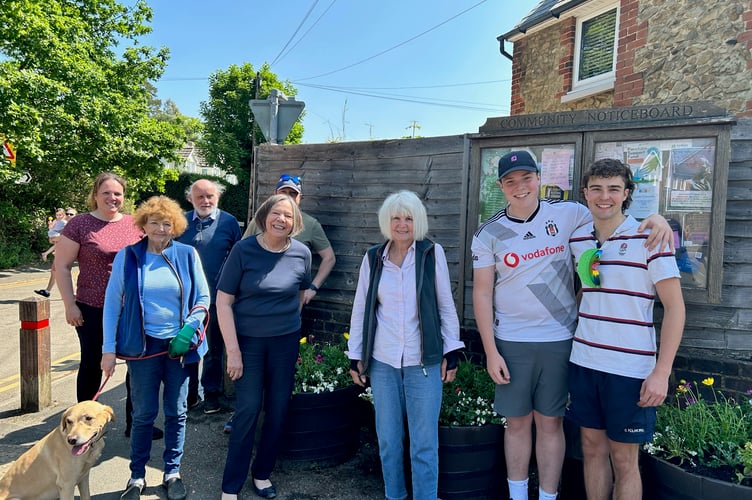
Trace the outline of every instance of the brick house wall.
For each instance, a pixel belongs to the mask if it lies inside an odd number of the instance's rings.
[[[752,116],[752,3],[748,0],[709,0],[702,2],[691,0],[621,0],[619,4],[619,34],[616,76],[613,89],[562,104],[561,97],[571,90],[573,69],[576,18],[571,11],[562,13],[558,21],[541,29],[529,28],[524,36],[514,38],[511,104],[511,115],[687,101],[710,101],[740,117]]]

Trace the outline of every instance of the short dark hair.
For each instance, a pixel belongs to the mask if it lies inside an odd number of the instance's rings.
[[[631,169],[620,160],[607,158],[594,162],[584,173],[582,177],[582,189],[588,188],[588,182],[591,177],[602,177],[606,178],[613,177],[620,177],[624,180],[625,187],[628,191],[627,196],[622,205],[622,212],[626,211],[629,207],[632,201],[632,194],[635,188],[635,182],[633,181]]]

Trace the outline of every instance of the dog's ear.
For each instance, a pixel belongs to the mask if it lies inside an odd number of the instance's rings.
[[[61,420],[60,427],[64,433],[67,431],[67,421],[71,408],[67,408],[63,413],[61,417]]]
[[[111,422],[115,422],[115,415],[113,410],[110,406],[104,405],[103,406],[103,412],[105,412],[108,416],[108,421]]]

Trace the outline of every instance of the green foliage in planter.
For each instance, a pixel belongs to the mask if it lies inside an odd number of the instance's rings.
[[[347,333],[337,343],[316,343],[312,335],[301,338],[299,356],[296,366],[294,393],[315,393],[330,392],[353,384],[349,371],[350,362],[346,352],[346,345]]]
[[[484,368],[467,360],[461,360],[458,365],[457,375],[454,381],[443,385],[443,397],[439,421],[439,425],[458,426],[479,426],[491,423],[504,423],[505,419],[493,411],[493,403],[495,387],[494,383]]]
[[[746,400],[739,402],[713,389],[714,379],[710,377],[703,380],[702,384],[712,389],[713,401],[703,399],[702,394],[690,382],[681,381],[672,400],[658,407],[656,429],[654,441],[645,445],[645,449],[649,453],[668,460],[673,459],[682,464],[693,466],[700,465],[711,468],[728,467],[734,470],[739,481],[752,477],[752,401]]]

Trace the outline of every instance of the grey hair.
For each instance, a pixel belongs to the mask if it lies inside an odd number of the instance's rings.
[[[400,215],[408,215],[412,217],[413,221],[413,230],[414,240],[419,241],[425,239],[428,231],[428,226],[427,213],[424,205],[416,193],[406,190],[401,190],[390,195],[386,198],[378,212],[378,217],[380,229],[383,236],[388,240],[392,239],[391,230],[391,221],[392,217]]]
[[[225,186],[219,182],[207,179],[198,179],[190,184],[186,189],[184,193],[185,198],[190,201],[190,197],[193,188],[196,183],[202,180],[205,180],[213,184],[217,192],[217,194],[221,196],[225,191]]]

